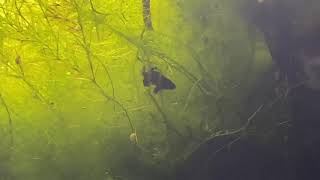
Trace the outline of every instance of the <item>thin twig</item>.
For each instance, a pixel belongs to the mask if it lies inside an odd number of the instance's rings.
[[[91,74],[92,78],[93,81],[97,81],[96,80],[94,69],[94,66],[92,58],[92,53],[90,48],[90,44],[87,39],[84,30],[83,22],[82,22],[80,10],[78,5],[75,0],[74,2],[74,6],[76,10],[78,15],[77,17],[78,25],[79,25],[82,39],[82,43],[81,44],[83,48],[85,51],[87,58]]]
[[[145,27],[148,30],[153,30],[151,15],[151,10],[150,1],[152,0],[142,0],[143,8],[143,19]]]
[[[74,3],[74,4],[78,14],[78,23],[80,27],[82,37],[82,41],[81,45],[82,45],[85,51],[87,56],[87,60],[89,64],[91,75],[91,81],[93,84],[107,100],[109,100],[116,104],[123,110],[125,115],[128,120],[132,132],[135,132],[135,128],[134,127],[131,119],[126,108],[125,108],[123,104],[122,104],[113,97],[112,97],[108,95],[105,91],[98,83],[96,79],[96,75],[94,69],[93,57],[93,53],[91,52],[90,45],[86,37],[86,35],[84,31],[84,27],[82,23],[82,20],[80,16],[80,8],[76,2],[75,0]],[[96,11],[93,6],[92,1],[90,1],[92,10]],[[108,71],[106,71],[108,75],[109,77]],[[113,91],[113,96],[114,96],[114,89]]]
[[[240,136],[236,138],[230,142],[223,146],[217,150],[213,152],[213,153],[208,156],[208,162],[214,158],[216,154],[223,150],[227,148],[230,148],[232,144],[233,144],[241,139],[242,136]]]
[[[244,132],[248,128],[252,121],[262,109],[263,109],[264,105],[260,105],[256,111],[250,115],[246,122],[243,126],[238,129],[232,131],[228,131],[224,133],[220,133],[218,134],[216,133],[212,135],[208,138],[201,142],[193,152],[197,151],[195,150],[197,149],[203,145],[208,143],[208,142],[213,140],[218,137],[235,135],[239,134],[239,136],[233,140],[222,146],[217,150],[212,153],[209,157],[212,158],[218,153],[226,148],[231,146],[233,144],[238,141],[242,138],[244,134],[241,132]]]
[[[161,115],[163,119],[163,123],[166,125],[167,129],[169,129],[176,133],[178,135],[182,137],[184,137],[184,135],[175,128],[170,122],[166,115],[163,111],[162,109],[154,97],[151,93],[152,92],[148,92],[148,94],[150,98],[154,104]]]
[[[135,132],[135,128],[134,127],[131,119],[129,115],[128,111],[124,106],[123,104],[122,104],[118,101],[112,97],[107,94],[104,90],[96,81],[92,81],[92,82],[95,86],[96,87],[97,87],[100,92],[106,99],[111,101],[118,105],[123,111],[128,121],[131,128],[132,132]]]
[[[7,104],[2,95],[3,94],[0,94],[0,98],[6,110],[8,117],[9,129],[10,139],[10,143],[12,147],[14,142],[13,127],[13,122],[11,113]]]

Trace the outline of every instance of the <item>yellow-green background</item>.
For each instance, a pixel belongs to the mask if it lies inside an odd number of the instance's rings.
[[[249,111],[245,105],[249,90],[260,75],[267,71],[272,63],[258,32],[243,20],[239,12],[239,3],[234,0],[151,0],[151,14],[154,30],[142,33],[144,29],[142,10],[142,0],[2,0],[0,6],[0,162],[0,180],[68,180],[157,179],[167,179],[175,167],[194,147],[211,134],[221,130],[238,128],[244,123]],[[141,71],[143,66],[157,66],[163,74],[176,83],[176,90],[161,91],[158,95],[153,94],[151,89],[143,87]],[[128,136],[134,131],[138,134],[138,146],[133,145]],[[22,63],[15,63],[19,56]],[[133,123],[133,130],[130,125],[129,120]]]

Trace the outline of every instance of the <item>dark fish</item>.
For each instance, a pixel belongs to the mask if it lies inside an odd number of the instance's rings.
[[[155,94],[159,92],[159,91],[163,89],[166,90],[171,90],[176,88],[176,85],[169,79],[160,73],[157,68],[151,68],[150,70],[146,71],[145,72],[145,68],[144,68],[142,73],[144,78],[143,81],[144,86],[147,87],[152,86],[150,85],[155,85],[154,91],[153,91]]]

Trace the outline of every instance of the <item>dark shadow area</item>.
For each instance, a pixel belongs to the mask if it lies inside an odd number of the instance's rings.
[[[190,155],[178,171],[177,179],[192,180],[200,179],[205,180],[295,180],[320,179],[320,91],[311,87],[306,81],[313,78],[305,68],[307,64],[320,56],[320,46],[318,26],[320,19],[314,16],[303,16],[308,13],[310,7],[320,4],[312,1],[304,1],[304,4],[298,1],[288,1],[284,0],[278,1],[250,1],[247,10],[246,15],[250,23],[253,23],[257,28],[263,34],[273,60],[279,70],[281,75],[279,81],[286,82],[287,86],[286,99],[289,110],[290,122],[285,126],[274,126],[271,135],[267,137],[238,134],[231,134],[211,139],[205,142]],[[304,24],[311,19],[304,18],[313,18],[311,24]],[[263,121],[271,121],[264,115]],[[317,69],[317,65],[311,65],[312,68]],[[263,113],[270,113],[269,110]]]

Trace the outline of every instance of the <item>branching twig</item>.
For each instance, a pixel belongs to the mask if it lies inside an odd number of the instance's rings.
[[[208,162],[213,158],[217,155],[216,154],[223,150],[227,148],[230,148],[232,144],[233,144],[241,139],[242,136],[240,136],[236,138],[230,142],[225,145],[221,147],[217,150],[213,152],[213,153],[209,155],[208,160]]]
[[[291,91],[305,84],[306,82],[307,81],[302,81],[293,86],[286,89],[285,93],[283,93],[279,96],[278,96],[269,104],[269,108],[270,108],[280,101],[281,99],[285,98],[289,95]]]
[[[233,144],[238,141],[242,138],[244,134],[243,134],[251,124],[253,119],[256,117],[259,112],[263,109],[264,105],[260,105],[257,110],[253,113],[250,116],[247,120],[247,121],[243,126],[238,129],[232,131],[228,131],[224,133],[220,133],[218,134],[216,133],[212,135],[197,146],[198,148],[197,148],[193,151],[194,153],[199,147],[203,147],[201,146],[210,142],[210,141],[214,141],[217,137],[227,136],[236,135],[238,134],[239,136],[234,139],[226,144],[222,146],[218,149],[210,154],[209,159],[212,159],[218,153],[226,148],[230,147]]]
[[[107,78],[110,82],[110,83],[112,90],[112,95],[114,99],[115,97],[115,91],[114,84],[112,79],[108,68],[104,63],[103,61],[96,56],[94,56],[99,62],[102,66],[107,76]]]
[[[77,17],[78,23],[80,27],[80,30],[82,39],[82,43],[81,43],[86,54],[90,70],[91,74],[92,77],[91,77],[93,81],[97,81],[96,80],[94,69],[94,66],[92,58],[92,52],[91,54],[90,44],[87,39],[84,31],[84,27],[80,14],[80,10],[78,5],[75,0],[74,2],[75,6],[78,15]]]
[[[90,4],[91,10],[95,13],[107,16],[111,14],[108,13],[105,13],[101,12],[96,9],[92,0],[89,0]]]
[[[193,47],[177,38],[160,32],[154,32],[158,35],[166,37],[172,40],[176,43],[180,45],[185,47],[190,54],[192,58],[191,58],[197,65],[203,78],[206,77],[212,81],[214,82],[214,87],[217,89],[218,89],[218,85],[216,81],[211,75],[209,72],[201,62],[201,59],[199,55]],[[217,91],[219,90],[215,90]]]
[[[185,75],[189,81],[190,81],[196,84],[197,88],[198,87],[202,94],[207,95],[212,95],[212,93],[208,91],[202,86],[201,82],[195,83],[200,80],[190,72],[182,65],[177,62],[165,54],[161,52],[152,51],[155,55],[156,56],[163,60],[169,65],[175,69],[179,72]]]
[[[123,107],[125,106],[115,99],[114,94],[114,89],[113,92],[113,97],[109,96],[105,91],[98,83],[96,79],[96,75],[94,69],[93,56],[90,47],[90,45],[86,37],[86,35],[84,31],[84,28],[82,20],[80,16],[80,8],[78,4],[74,1],[74,4],[78,14],[78,23],[80,27],[82,38],[82,43],[81,43],[85,51],[87,56],[87,60],[89,64],[91,75],[91,81],[93,84],[107,100],[109,100],[116,104],[123,110],[126,117],[127,118],[132,132],[135,132],[135,129],[132,122],[127,110],[125,107]],[[91,2],[91,8],[93,8],[92,10],[96,11],[93,6],[92,1]],[[102,66],[105,68],[106,72],[109,77],[110,78],[109,74],[105,66]]]
[[[119,106],[123,111],[129,123],[130,127],[133,133],[134,131],[135,133],[135,129],[134,127],[131,119],[129,115],[128,111],[124,106],[123,104],[122,104],[118,101],[112,97],[109,96],[104,90],[96,81],[92,81],[92,82],[95,86],[106,99],[111,101]]]

